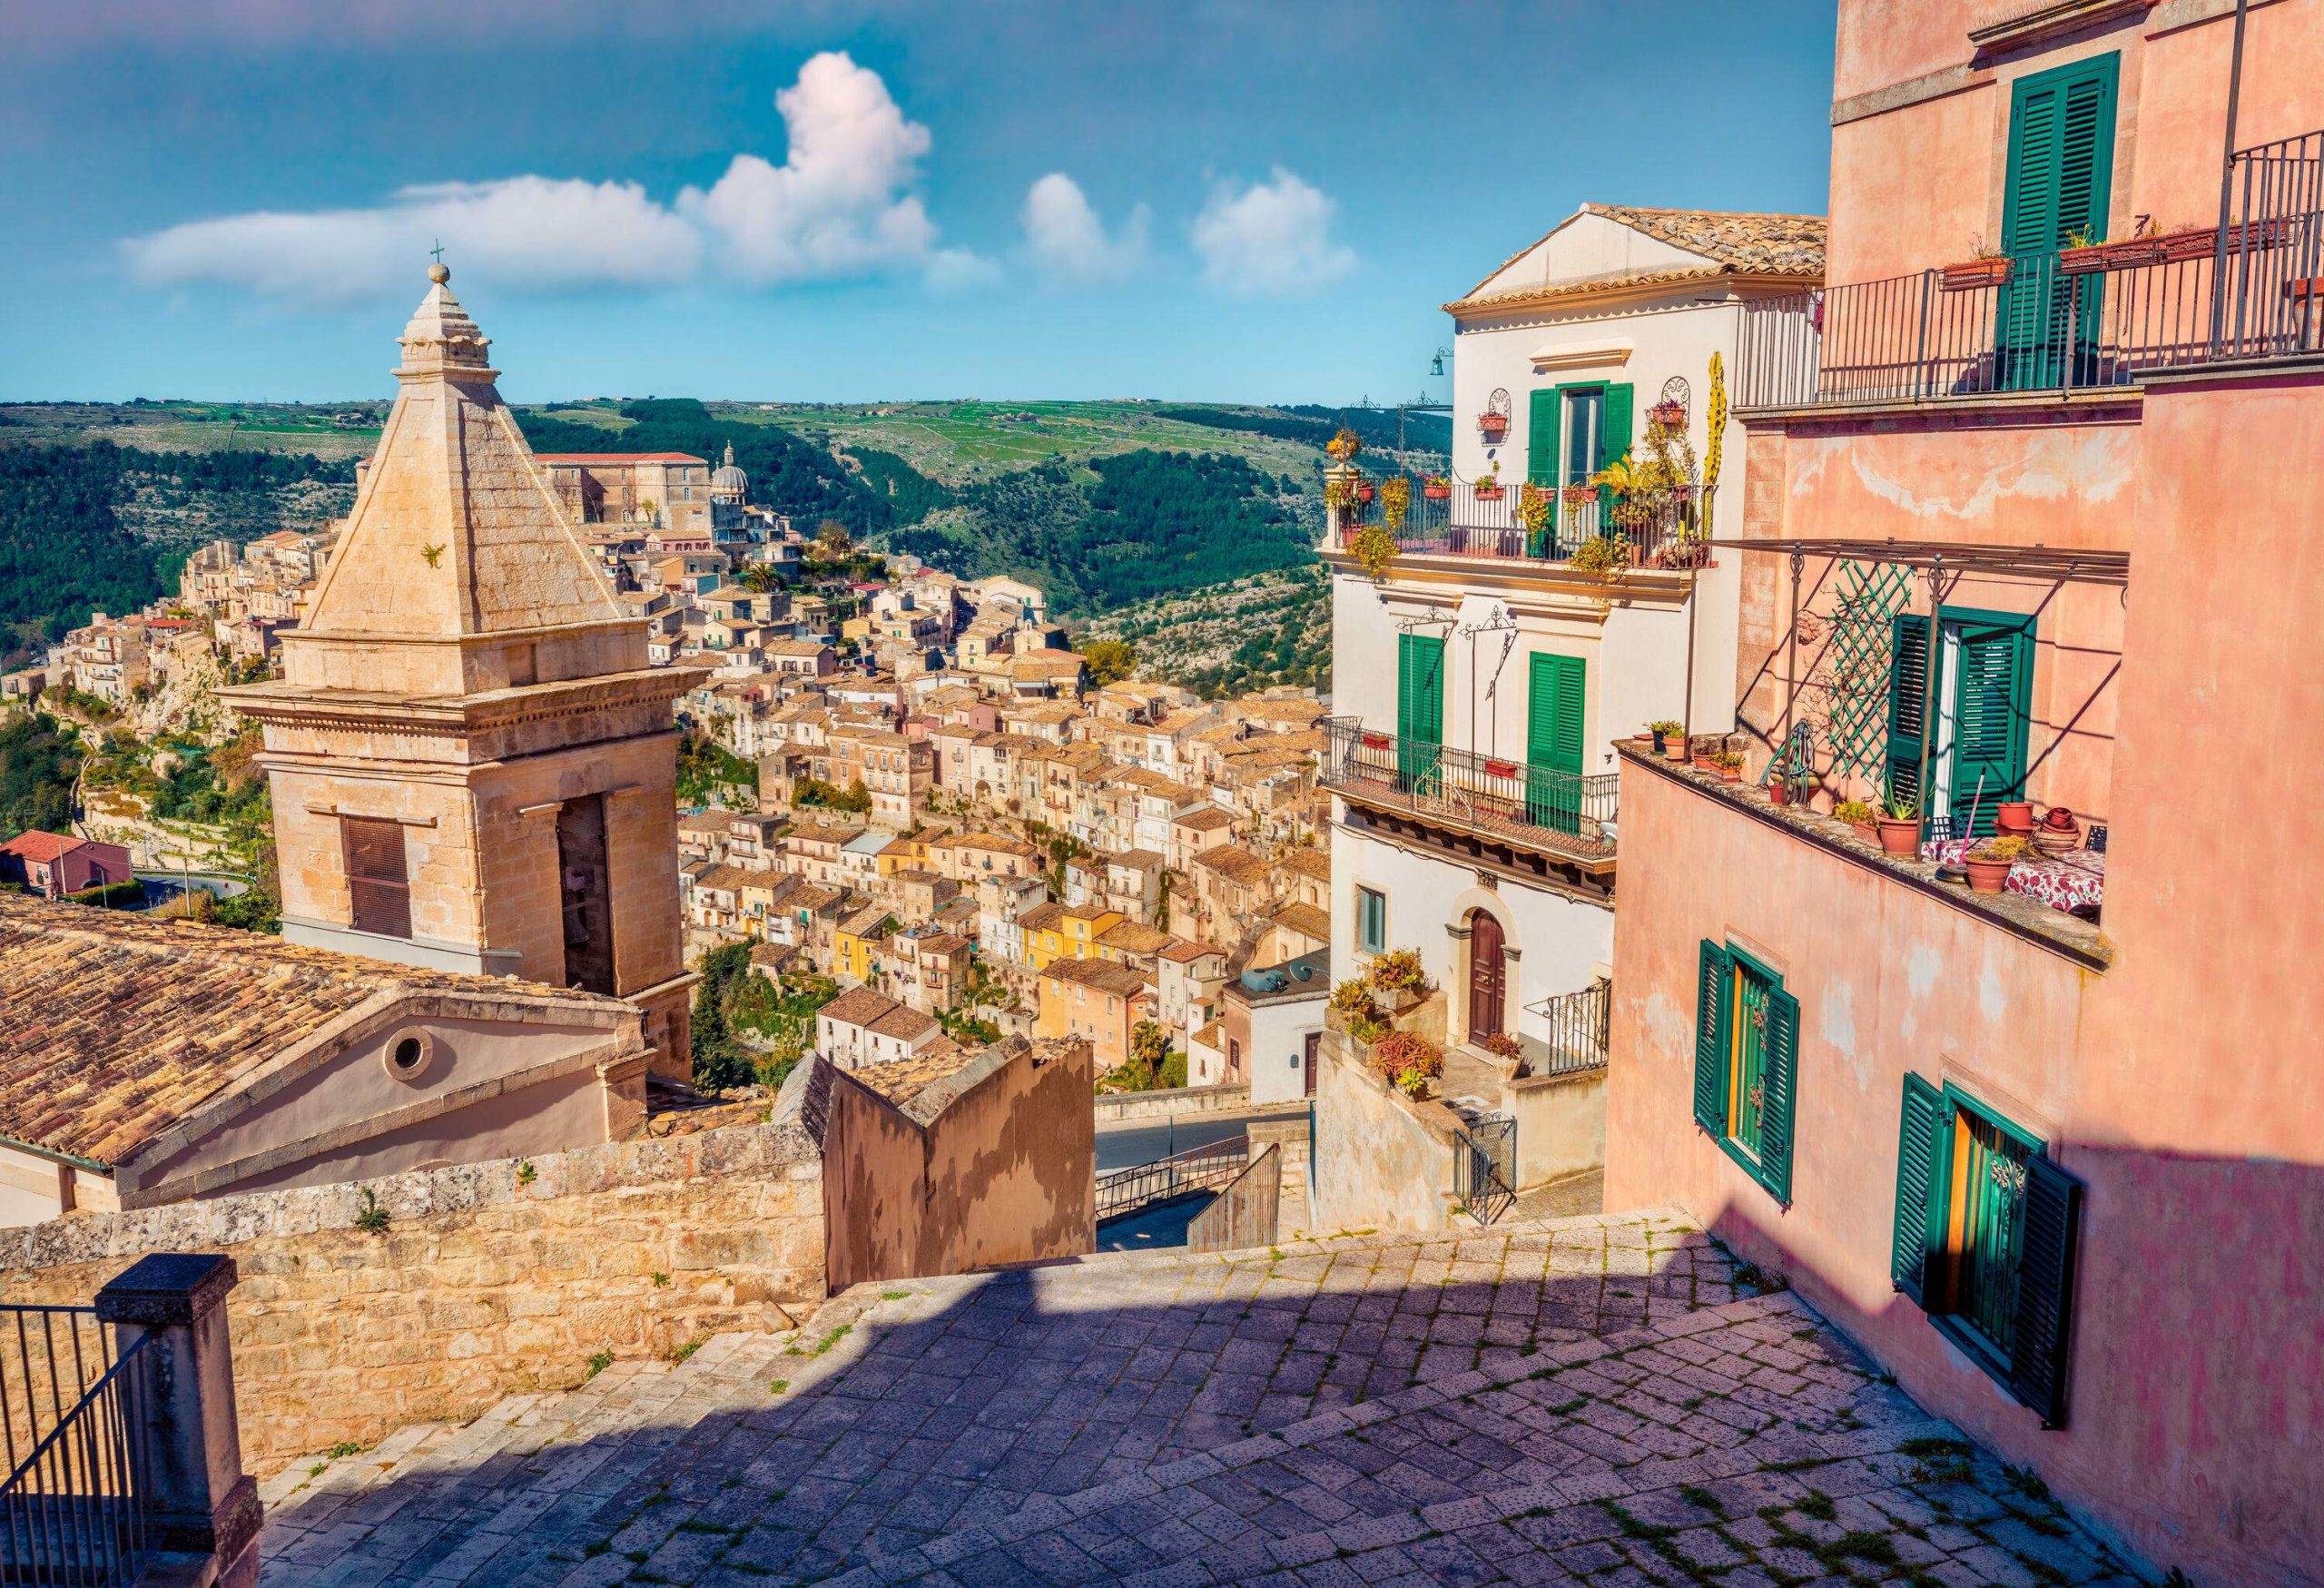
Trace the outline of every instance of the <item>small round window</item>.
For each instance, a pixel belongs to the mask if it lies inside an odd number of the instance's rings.
[[[408,1028],[391,1039],[382,1055],[385,1069],[392,1079],[417,1085],[425,1080],[433,1067],[438,1050],[436,1040],[426,1031]]]

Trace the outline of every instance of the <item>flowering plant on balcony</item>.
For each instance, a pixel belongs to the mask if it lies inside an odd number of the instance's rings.
[[[1494,1031],[1479,1040],[1477,1046],[1498,1058],[1513,1060],[1521,1057],[1521,1050],[1516,1039],[1505,1031]]]
[[[1355,500],[1354,478],[1346,476],[1335,475],[1327,479],[1324,489],[1324,498],[1327,508],[1336,511],[1345,511]]]
[[[1441,474],[1426,477],[1423,484],[1423,493],[1427,498],[1440,500],[1450,498],[1452,492],[1452,482],[1448,477]]]
[[[1489,467],[1487,472],[1475,482],[1472,488],[1472,494],[1477,501],[1499,501],[1504,494],[1503,488],[1498,478],[1498,461]]]
[[[1389,1017],[1372,996],[1368,984],[1359,977],[1344,981],[1335,986],[1329,1001],[1329,1009],[1341,1017],[1343,1028],[1353,1038],[1368,1045],[1377,1042],[1390,1031]]]
[[[1335,459],[1344,461],[1352,460],[1362,449],[1362,442],[1354,430],[1344,426],[1325,446],[1326,453]]]
[[[1363,567],[1367,577],[1377,583],[1401,553],[1393,533],[1380,523],[1367,523],[1347,541],[1347,551]]]
[[[1381,485],[1380,497],[1387,526],[1391,531],[1400,530],[1408,513],[1411,498],[1411,484],[1408,477],[1400,472],[1388,476]]]
[[[1633,552],[1628,543],[1617,538],[1600,535],[1585,541],[1572,552],[1570,563],[1575,570],[1610,582],[1620,577],[1630,566]]]
[[[1528,480],[1521,488],[1518,513],[1521,520],[1531,535],[1539,536],[1547,530],[1551,523],[1552,496],[1549,489]]]

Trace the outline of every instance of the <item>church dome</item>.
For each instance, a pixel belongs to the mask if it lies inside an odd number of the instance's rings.
[[[711,488],[714,497],[730,496],[739,500],[746,495],[749,482],[747,473],[734,464],[733,448],[731,442],[724,447],[723,464],[712,475]]]

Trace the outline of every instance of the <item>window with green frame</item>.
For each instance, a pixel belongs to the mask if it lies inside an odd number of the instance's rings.
[[[2082,1184],[2048,1158],[2045,1143],[1950,1084],[1940,1090],[1916,1074],[1905,1074],[1901,1111],[1892,1278],[1946,1336],[2050,1427],[2063,1427],[2073,1274],[2079,1234]]]
[[[1384,894],[1374,889],[1359,885],[1355,890],[1357,945],[1360,952],[1370,955],[1384,952],[1386,941],[1385,925],[1386,901]]]
[[[1782,1206],[1790,1205],[1796,1112],[1798,1006],[1776,972],[1744,951],[1703,940],[1700,949],[1694,1113],[1697,1123]]]

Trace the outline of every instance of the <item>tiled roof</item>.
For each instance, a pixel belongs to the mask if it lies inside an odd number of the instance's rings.
[[[1319,880],[1328,881],[1331,875],[1331,864],[1328,855],[1319,849],[1310,846],[1295,846],[1284,854],[1279,863],[1283,868],[1298,874]]]
[[[1209,944],[1185,940],[1174,940],[1170,944],[1160,951],[1159,958],[1179,963],[1190,963],[1206,956],[1216,955],[1223,958],[1225,951]]]
[[[0,852],[15,855],[28,862],[49,863],[88,844],[88,840],[32,829],[0,845]]]
[[[954,1075],[985,1050],[963,1048],[948,1037],[939,1037],[919,1052],[907,1059],[871,1062],[851,1072],[853,1078],[877,1092],[900,1108],[926,1089]]]
[[[1218,873],[1242,883],[1255,885],[1264,883],[1271,868],[1266,861],[1254,852],[1236,844],[1216,845],[1196,857],[1196,864]]]
[[[1129,997],[1143,990],[1146,984],[1144,974],[1118,962],[1092,959],[1068,959],[1052,961],[1041,972],[1044,977],[1081,985],[1119,996]]]
[[[869,1029],[877,1034],[910,1042],[936,1029],[938,1022],[931,1017],[919,1011],[901,1005],[897,1005],[871,1023]]]
[[[1443,305],[1448,311],[1494,307],[1626,288],[1713,279],[1737,274],[1819,280],[1825,269],[1826,217],[1810,215],[1661,209],[1589,203],[1580,212],[1599,215],[1670,245],[1701,255],[1711,262],[1702,266],[1679,266],[1615,277],[1524,288],[1481,296],[1486,284],[1547,238],[1548,233],[1506,259],[1459,301]]]
[[[1098,942],[1104,946],[1121,952],[1137,953],[1157,953],[1175,941],[1168,932],[1135,921],[1122,921],[1098,935]]]
[[[900,1007],[895,1001],[867,986],[860,986],[842,993],[821,1007],[817,1014],[837,1023],[868,1028],[891,1011]]]
[[[1200,809],[1186,813],[1174,818],[1173,825],[1201,831],[1208,831],[1231,826],[1233,823],[1232,815],[1216,805],[1206,805]]]
[[[112,1165],[257,1070],[374,1001],[411,994],[460,994],[500,1001],[516,995],[559,1001],[600,1015],[629,1012],[618,1001],[509,979],[426,970],[288,943],[271,936],[0,894],[0,1135],[78,1158]]]
[[[1331,924],[1329,915],[1318,907],[1304,902],[1295,902],[1281,907],[1269,917],[1271,922],[1309,938],[1328,942],[1331,933]]]

